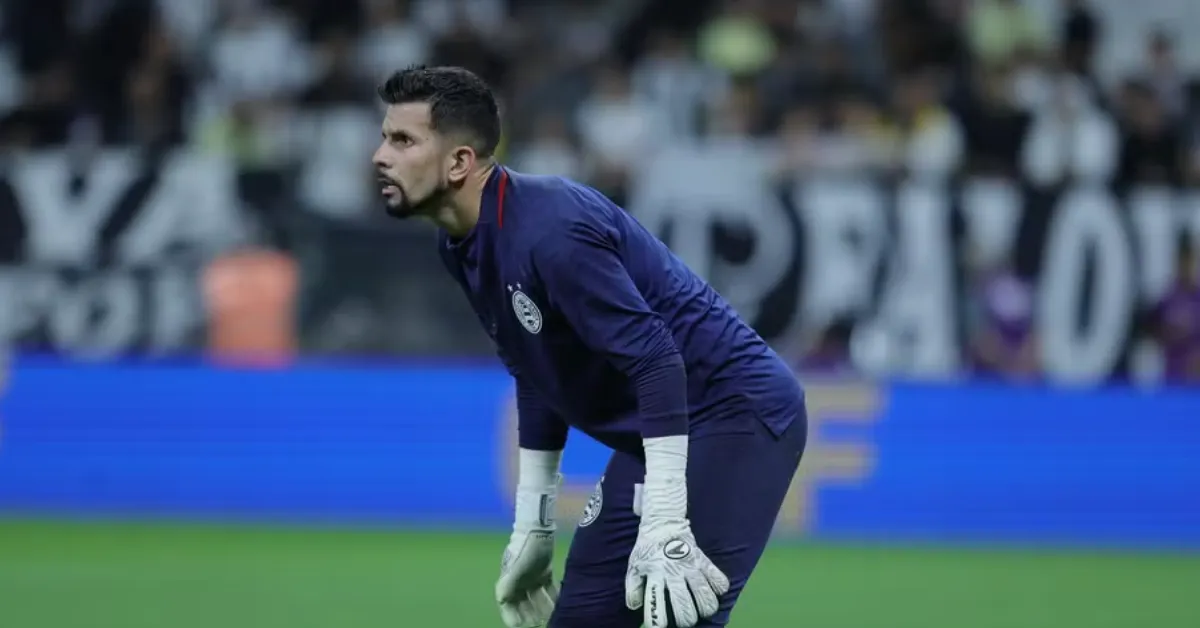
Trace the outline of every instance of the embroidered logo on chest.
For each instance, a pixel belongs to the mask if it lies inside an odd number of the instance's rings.
[[[515,284],[506,286],[511,294],[511,301],[514,312],[522,326],[531,334],[538,334],[542,328],[543,318],[539,308],[521,289],[521,283]]]

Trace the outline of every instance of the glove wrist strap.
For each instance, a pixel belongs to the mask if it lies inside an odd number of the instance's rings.
[[[646,474],[643,490],[643,520],[676,519],[686,519],[688,498],[687,487],[688,435],[683,435],[648,438],[643,440],[646,462]]]
[[[519,472],[515,503],[514,529],[518,531],[543,530],[555,530],[555,521],[556,499],[561,478],[559,471],[562,451],[544,451],[521,449],[519,453]]]

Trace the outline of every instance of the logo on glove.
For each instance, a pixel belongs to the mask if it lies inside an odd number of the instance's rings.
[[[691,548],[690,544],[682,539],[676,538],[667,541],[663,547],[663,552],[666,557],[675,560],[680,560],[689,556],[691,552]]]

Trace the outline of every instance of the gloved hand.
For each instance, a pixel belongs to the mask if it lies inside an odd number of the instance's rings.
[[[555,517],[555,504],[560,478],[557,472],[560,452],[522,451],[513,531],[502,558],[500,576],[494,589],[502,620],[510,628],[534,628],[548,623],[558,596],[558,590],[553,578],[552,567],[556,526]]]
[[[554,545],[554,530],[536,529],[518,532],[515,528],[503,556],[500,579],[496,582],[495,593],[502,620],[510,628],[534,628],[548,624],[559,592],[553,580],[552,565]]]
[[[643,607],[645,628],[667,628],[669,619],[668,603],[679,628],[688,628],[697,624],[700,619],[712,616],[719,610],[719,597],[729,590],[729,580],[698,547],[687,517],[687,491],[686,478],[687,436],[672,436],[645,439],[647,473],[642,498],[642,518],[636,543],[630,557],[625,584],[627,606],[634,611]]]

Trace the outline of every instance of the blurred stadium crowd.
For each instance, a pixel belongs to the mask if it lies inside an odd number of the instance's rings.
[[[1185,187],[1200,181],[1200,44],[1180,37],[1200,25],[1200,4],[1186,0],[382,0],[10,0],[1,7],[4,34],[0,51],[0,139],[5,149],[91,146],[190,147],[235,158],[253,221],[277,244],[307,261],[326,254],[343,231],[361,258],[321,272],[347,281],[317,286],[302,302],[303,318],[327,321],[309,340],[313,347],[363,351],[380,344],[378,336],[363,337],[363,307],[333,307],[322,291],[343,290],[390,252],[425,247],[425,232],[382,223],[367,159],[378,138],[374,84],[394,68],[416,63],[462,65],[474,69],[499,89],[506,122],[502,159],[520,170],[582,178],[625,203],[637,174],[662,148],[746,137],[772,146],[774,175],[787,177],[862,174],[950,181],[965,176],[1010,178],[1047,186],[1075,183]],[[404,277],[394,275],[385,290],[405,305],[402,337],[383,344],[432,353],[485,350],[482,335],[461,333],[473,323],[450,289],[430,287],[437,268],[407,252]],[[1029,331],[1029,278],[996,271],[981,292],[984,307],[995,310],[992,333],[972,342],[972,361],[997,371],[1037,372]],[[831,358],[820,341],[801,351],[818,364],[839,363],[848,355],[845,326],[835,321],[824,336],[843,339]],[[1195,343],[1197,331],[1171,332],[1149,323],[1144,335],[1163,343]],[[1200,356],[1183,353],[1185,378],[1200,375]],[[1007,337],[1018,348],[1000,357],[988,346]],[[392,238],[372,244],[362,230]],[[1193,262],[1182,246],[1179,267]],[[296,228],[297,212],[309,221]]]
[[[888,0],[226,0],[12,0],[3,6],[4,46],[0,54],[0,102],[5,146],[48,146],[88,140],[111,144],[197,144],[266,163],[293,159],[297,112],[362,105],[372,126],[373,84],[394,69],[413,63],[456,64],[476,69],[502,92],[506,105],[508,158],[527,169],[592,179],[619,195],[627,169],[663,143],[712,134],[744,134],[781,139],[788,146],[787,168],[910,168],[934,173],[1035,171],[1050,179],[1064,168],[1079,176],[1107,176],[1111,171],[1097,147],[1119,141],[1118,180],[1200,181],[1200,91],[1190,73],[1200,60],[1200,46],[1181,51],[1175,39],[1179,26],[1200,17],[1200,9],[1183,0]],[[320,159],[356,158],[375,138],[348,122],[323,138]],[[364,206],[345,176],[322,183],[312,202],[331,211]],[[1050,139],[1073,124],[1074,147]]]

